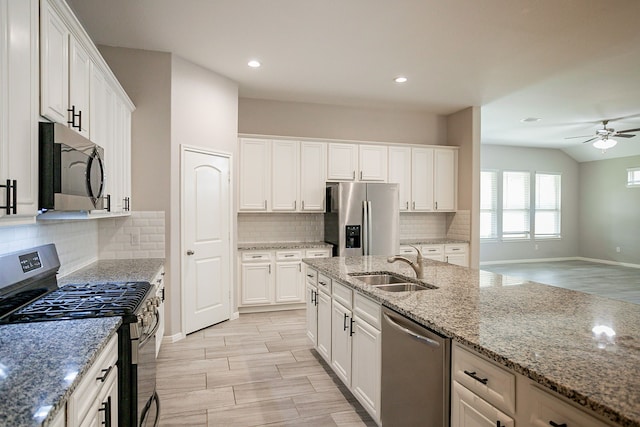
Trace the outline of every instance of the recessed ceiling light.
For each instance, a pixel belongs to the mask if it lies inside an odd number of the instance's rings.
[[[399,83],[403,83],[407,82],[408,78],[403,76],[399,76],[394,79],[394,82]]]
[[[520,120],[520,121],[524,123],[537,122],[541,121],[541,118],[533,117],[528,117]]]
[[[252,68],[259,68],[261,65],[261,63],[257,60],[250,60],[247,65]]]

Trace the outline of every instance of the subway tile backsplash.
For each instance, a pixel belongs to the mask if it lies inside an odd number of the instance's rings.
[[[470,240],[471,232],[470,233],[471,221],[470,211],[466,210],[460,210],[454,213],[447,214],[446,237],[451,239]]]
[[[165,220],[163,211],[137,211],[126,217],[119,217],[100,220],[99,235],[99,259],[161,258],[165,258]]]

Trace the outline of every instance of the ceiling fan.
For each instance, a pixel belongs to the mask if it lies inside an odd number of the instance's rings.
[[[603,128],[596,130],[595,136],[582,142],[585,143],[596,141],[592,144],[595,148],[605,150],[613,147],[617,144],[616,140],[612,139],[613,137],[620,138],[631,138],[635,136],[635,132],[640,132],[640,128],[621,130],[623,131],[617,131],[612,128],[607,128],[608,120],[603,120],[602,122]],[[591,137],[591,135],[568,137],[564,139],[583,138]]]

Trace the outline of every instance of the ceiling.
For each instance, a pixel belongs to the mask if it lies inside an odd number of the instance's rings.
[[[377,108],[390,108],[448,114],[470,106],[482,106],[482,143],[559,148],[580,161],[640,154],[640,136],[623,141],[603,154],[580,139],[564,139],[570,136],[595,134],[601,120],[610,119],[609,126],[619,130],[640,127],[640,33],[637,22],[640,11],[640,0],[345,0],[68,0],[97,44],[171,52],[238,82],[241,97]],[[264,65],[258,69],[247,68],[247,61],[256,58]],[[399,85],[392,80],[402,74],[409,82]],[[541,118],[540,122],[520,122],[527,117]]]

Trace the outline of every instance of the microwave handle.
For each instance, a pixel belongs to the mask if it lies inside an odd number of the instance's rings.
[[[112,195],[108,194],[104,197],[106,200],[106,207],[104,208],[107,212],[111,212],[111,196]]]

